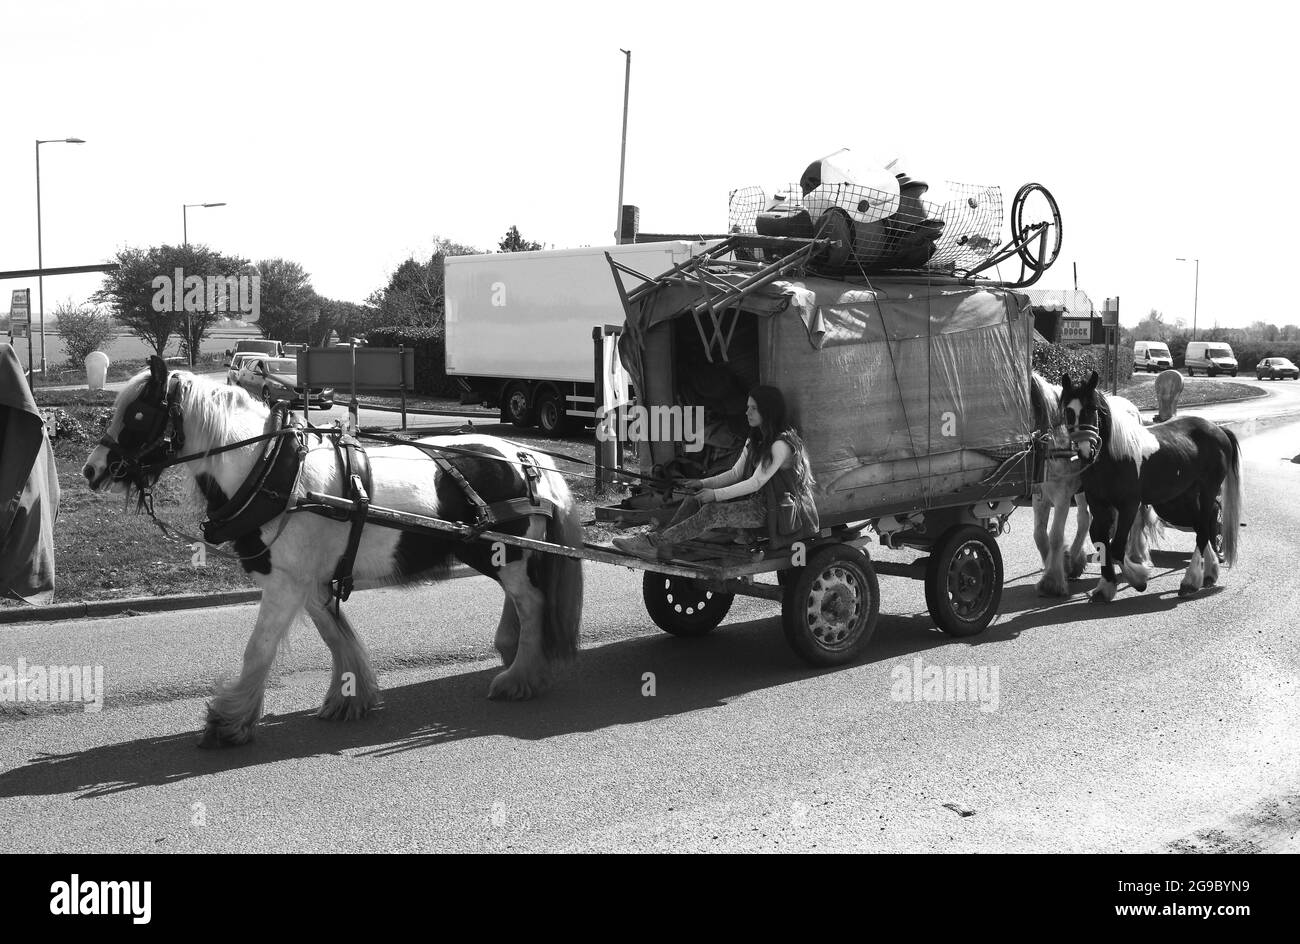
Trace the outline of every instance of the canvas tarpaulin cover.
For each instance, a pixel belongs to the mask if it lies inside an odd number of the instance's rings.
[[[60,493],[54,459],[45,434],[44,425],[12,345],[0,343],[0,595],[16,596],[35,604],[48,604],[53,598],[55,575],[53,529],[57,516]]]
[[[945,496],[980,487],[1010,454],[1027,444],[1033,423],[1028,393],[1032,323],[1024,296],[1004,289],[953,282],[876,281],[870,288],[846,282],[810,278],[772,283],[740,300],[741,317],[758,317],[758,377],[780,388],[808,447],[822,517],[841,520],[883,506],[941,504]],[[665,338],[671,325],[700,341],[690,309],[702,300],[698,285],[664,287],[631,308],[620,353],[647,405],[677,403],[672,365],[677,353]],[[653,444],[654,462],[666,462],[675,444]],[[709,312],[699,316],[704,337],[717,335]],[[710,347],[715,361],[721,361],[721,343]]]

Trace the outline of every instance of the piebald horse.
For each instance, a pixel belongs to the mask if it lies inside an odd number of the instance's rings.
[[[1065,596],[1069,594],[1068,581],[1080,577],[1085,569],[1091,547],[1088,538],[1092,518],[1081,485],[1081,462],[1074,456],[1067,458],[1058,455],[1047,457],[1044,481],[1034,489],[1033,500],[1035,542],[1042,558],[1043,574],[1036,586],[1040,596]],[[1048,434],[1053,450],[1059,454],[1072,450],[1061,401],[1062,389],[1034,372],[1030,391],[1035,430]],[[1134,528],[1127,555],[1143,567],[1149,567],[1149,543],[1159,531],[1159,523],[1150,509],[1144,507],[1140,527]],[[1077,528],[1068,556],[1063,547],[1069,512],[1072,505],[1077,508]],[[1141,417],[1135,405],[1122,397],[1110,397],[1111,407]]]
[[[261,712],[265,687],[278,648],[304,608],[332,654],[333,674],[318,716],[325,719],[358,719],[380,703],[379,687],[368,653],[347,618],[331,602],[330,582],[347,544],[350,523],[298,511],[280,515],[232,541],[245,569],[262,589],[262,600],[238,680],[218,687],[208,707],[201,747],[232,745],[250,741]],[[240,490],[267,444],[263,441],[213,455],[212,450],[264,435],[271,410],[240,389],[182,371],[169,373],[160,358],[150,358],[150,368],[133,377],[118,394],[104,439],[90,453],[82,472],[92,490],[138,497],[143,508],[163,469],[182,451],[194,457],[180,463],[190,481],[195,512],[219,510]],[[494,642],[506,667],[490,683],[489,698],[526,699],[546,688],[556,662],[570,659],[577,650],[583,593],[580,559],[434,534],[403,532],[371,524],[362,529],[352,573],[368,586],[439,578],[456,558],[498,582],[506,595]],[[475,523],[475,509],[463,487],[424,449],[402,445],[367,449],[372,479],[370,498],[376,505],[456,522]],[[484,435],[455,435],[419,440],[456,450],[443,456],[488,504],[528,495],[521,463],[513,460],[525,447]],[[564,480],[548,457],[537,455],[536,496],[554,504],[554,515],[530,514],[493,526],[498,531],[581,549],[583,534],[578,509]],[[310,491],[343,497],[345,481],[335,448],[324,434],[306,434],[305,450],[287,507]]]
[[[1068,430],[1085,467],[1081,479],[1093,517],[1090,531],[1093,542],[1107,545],[1101,579],[1091,596],[1092,602],[1110,602],[1118,586],[1113,561],[1120,559],[1140,506],[1150,505],[1161,520],[1195,529],[1196,546],[1179,589],[1180,596],[1189,596],[1219,581],[1219,560],[1213,545],[1220,532],[1219,508],[1221,504],[1223,557],[1228,566],[1235,564],[1242,506],[1242,487],[1239,444],[1234,434],[1200,417],[1180,416],[1147,428],[1124,412],[1113,409],[1111,400],[1097,389],[1099,376],[1094,371],[1087,382],[1075,385],[1067,374],[1062,377],[1062,402]],[[1146,589],[1148,573],[1125,559],[1122,569],[1132,586],[1140,592]]]

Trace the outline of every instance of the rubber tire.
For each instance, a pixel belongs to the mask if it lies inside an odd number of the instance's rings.
[[[565,413],[565,409],[559,396],[551,391],[544,391],[538,397],[535,405],[534,412],[539,429],[544,433],[551,436],[562,436],[568,426],[568,418]]]
[[[784,583],[782,602],[782,628],[788,644],[801,659],[813,666],[822,667],[843,665],[859,658],[869,644],[878,623],[880,595],[877,576],[868,556],[850,545],[832,544],[813,551],[805,565],[790,571],[792,578]],[[867,598],[859,597],[855,602],[858,613],[841,644],[829,649],[819,638],[808,621],[809,606],[813,595],[831,569],[840,569],[852,574]]]
[[[694,638],[706,635],[722,622],[734,601],[734,594],[706,590],[693,580],[646,570],[643,575],[643,598],[648,615],[660,629],[672,635],[685,638]]]
[[[503,392],[500,408],[500,418],[502,423],[511,423],[518,428],[529,428],[536,424],[536,410],[527,406],[528,391],[526,386],[516,383],[508,385]]]
[[[981,634],[997,614],[1002,596],[1004,575],[1002,557],[996,541],[984,528],[968,524],[949,529],[938,541],[928,560],[925,582],[925,596],[928,609],[938,628],[951,636],[966,637]],[[981,584],[989,585],[989,598],[974,620],[964,617],[954,608],[948,589],[951,568],[962,552],[971,549],[973,544],[982,548],[992,567],[991,574],[981,567],[978,574]]]

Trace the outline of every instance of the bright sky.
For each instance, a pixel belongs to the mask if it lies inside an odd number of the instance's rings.
[[[1153,308],[1192,321],[1194,266],[1175,257],[1200,258],[1199,325],[1300,322],[1282,294],[1300,216],[1296,187],[1297,12],[1286,3],[1010,2],[695,4],[464,3],[80,2],[0,3],[0,270],[36,266],[34,139],[82,137],[87,144],[41,146],[45,264],[55,266],[107,261],[118,248],[181,241],[182,203],[227,202],[227,207],[189,210],[189,239],[254,259],[278,255],[303,263],[322,295],[359,302],[411,253],[427,257],[435,234],[491,250],[510,225],[555,248],[611,243],[615,225],[624,68],[620,47],[633,50],[625,202],[640,206],[642,231],[723,231],[729,190],[754,183],[778,190],[813,160],[841,147],[905,158],[901,168],[918,178],[1001,185],[1005,205],[1027,180],[1046,184],[1061,205],[1065,237],[1061,258],[1037,287],[1070,288],[1076,263],[1079,285],[1097,302],[1117,294],[1130,326]],[[46,306],[93,292],[99,277],[61,277],[46,281]],[[9,290],[29,283],[0,283],[0,308],[7,310]]]

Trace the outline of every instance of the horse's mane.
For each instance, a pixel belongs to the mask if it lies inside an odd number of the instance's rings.
[[[1031,375],[1032,379],[1030,394],[1035,426],[1039,428],[1053,428],[1060,425],[1064,422],[1062,402],[1062,389],[1034,371]]]
[[[1099,412],[1104,411],[1109,418],[1110,427],[1108,449],[1111,456],[1117,459],[1130,459],[1135,462],[1139,471],[1143,460],[1159,449],[1159,442],[1147,427],[1143,426],[1139,416],[1124,409],[1115,409],[1111,400],[1124,400],[1118,397],[1109,398],[1098,389],[1096,393]]]
[[[258,434],[265,425],[266,417],[263,407],[241,387],[219,383],[207,377],[181,371],[174,375],[180,379],[180,395],[182,419],[188,437],[196,435],[209,445],[229,443]]]

